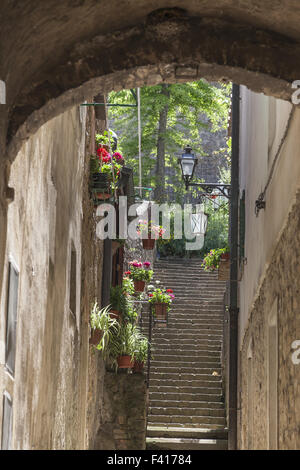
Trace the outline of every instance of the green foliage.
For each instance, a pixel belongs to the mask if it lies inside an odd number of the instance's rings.
[[[126,276],[125,276],[122,281],[123,291],[125,295],[133,295],[135,291],[134,287],[133,280]]]
[[[146,362],[148,356],[148,352],[149,342],[147,338],[141,334],[136,336],[134,348],[134,357],[135,361],[142,363]]]
[[[116,287],[111,287],[110,291],[110,295],[111,309],[115,310],[121,313],[123,321],[129,321],[133,323],[137,316],[137,314],[133,307],[133,303],[131,297],[127,293],[123,286],[114,286]]]
[[[204,155],[205,153],[199,137],[199,129],[208,126],[204,122],[203,116],[209,119],[212,133],[221,128],[226,128],[230,103],[230,85],[221,84],[214,86],[204,80],[194,82],[168,85],[168,95],[162,92],[163,85],[141,88],[142,151],[143,155],[143,173],[142,186],[155,186],[155,169],[158,137],[163,137],[165,144],[165,165],[174,169],[174,174],[166,179],[166,185],[172,185],[175,193],[175,200],[181,201],[185,190],[181,180],[180,170],[174,153],[189,144],[193,147],[194,151]],[[126,157],[127,164],[133,168],[137,186],[138,170],[138,158],[137,113],[136,108],[113,107],[109,109],[109,117],[113,122],[114,129],[119,136],[119,146]],[[112,92],[109,96],[109,101],[127,104],[134,104],[134,98],[129,90],[123,90],[119,92]],[[167,129],[163,135],[158,135],[160,113],[168,104]]]
[[[210,202],[206,206],[205,211],[208,215],[208,220],[207,231],[205,237],[204,247],[202,248],[201,253],[203,254],[207,252],[212,249],[221,248],[225,248],[228,244],[229,217],[228,210],[229,212],[228,202],[218,203],[220,207],[214,207],[214,203]],[[215,200],[218,201],[218,198]]]
[[[171,289],[167,289],[163,287],[155,288],[150,288],[153,286],[148,286],[148,291],[151,291],[148,295],[148,299],[149,303],[154,304],[159,303],[167,304],[168,310],[169,310],[172,303],[174,299],[173,291]]]
[[[100,145],[105,145],[109,146],[112,142],[113,134],[111,131],[104,130],[103,134],[96,134],[95,139],[97,144]]]
[[[143,263],[135,260],[136,261],[131,262],[130,265],[129,277],[133,280],[140,281],[150,282],[153,276],[153,270],[149,270],[150,264],[150,263],[145,262],[144,265],[147,264],[147,267],[143,267]]]
[[[98,345],[97,344],[97,349],[105,351],[106,348],[113,334],[118,330],[119,326],[118,322],[110,317],[110,305],[100,310],[97,302],[95,302],[92,309],[90,317],[91,329],[98,329],[102,331],[102,337]]]
[[[229,252],[229,247],[224,247],[226,248],[218,249],[211,249],[209,253],[208,252],[204,258],[202,265],[203,266],[205,270],[213,271],[219,268],[219,266],[221,255]]]

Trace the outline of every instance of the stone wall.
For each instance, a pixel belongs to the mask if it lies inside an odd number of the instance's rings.
[[[9,206],[6,250],[4,260],[4,280],[0,301],[0,423],[2,423],[2,398],[5,391],[11,395],[13,406],[13,428],[11,445],[13,449],[83,449],[88,447],[88,438],[93,432],[93,424],[88,418],[88,380],[94,373],[92,352],[89,352],[89,315],[92,302],[101,296],[102,252],[102,243],[95,238],[95,224],[94,209],[89,197],[88,184],[90,145],[90,111],[78,107],[74,107],[46,124],[24,145],[12,165],[9,184],[15,191],[14,201]],[[20,271],[18,295],[16,365],[13,377],[5,367],[6,324],[8,277],[8,263],[11,256]],[[72,259],[74,264],[73,290],[71,291],[71,269]],[[101,356],[96,376],[101,377]],[[93,401],[99,400],[99,395],[93,392]]]
[[[148,395],[145,378],[144,374],[139,374],[125,373],[120,370],[117,374],[113,372],[106,372],[104,379],[104,396],[101,411],[101,425],[97,432],[95,440],[95,448],[99,450],[144,450],[146,441],[146,419]]]
[[[268,334],[270,313],[277,308],[278,352],[278,374],[277,391],[278,417],[274,419],[278,426],[278,449],[293,450],[300,448],[300,365],[294,364],[292,360],[292,342],[300,339],[300,286],[299,275],[300,253],[300,193],[298,192],[296,202],[289,215],[288,222],[276,247],[270,264],[251,312],[249,324],[241,346],[240,369],[240,390],[239,449],[269,449],[269,429],[270,417],[268,404],[276,386],[275,382],[269,384],[269,377],[272,372],[269,367],[269,361],[273,361],[275,357],[269,357],[269,341]],[[271,435],[276,427],[276,423],[270,431]]]

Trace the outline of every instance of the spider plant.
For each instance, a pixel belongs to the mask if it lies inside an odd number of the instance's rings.
[[[111,318],[110,313],[110,306],[100,309],[97,302],[95,302],[92,309],[90,317],[90,323],[93,330],[97,329],[102,331],[102,336],[97,346],[97,350],[102,350],[104,355],[107,347],[113,334],[117,332],[119,327],[119,323],[115,319]]]

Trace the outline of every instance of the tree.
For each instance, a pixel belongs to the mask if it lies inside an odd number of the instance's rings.
[[[155,200],[162,202],[165,196],[165,188],[171,185],[175,195],[175,200],[182,201],[184,190],[181,180],[180,170],[174,152],[182,150],[189,143],[200,156],[205,154],[199,138],[199,128],[210,125],[212,133],[221,127],[226,129],[230,104],[230,86],[223,84],[213,85],[204,80],[182,84],[164,84],[151,87],[142,87],[141,92],[142,146],[143,158],[143,186],[151,186],[155,188]],[[110,124],[120,137],[120,147],[126,158],[126,162],[134,168],[134,174],[138,176],[138,160],[137,115],[136,108],[116,107],[109,107],[109,119],[114,122]],[[109,102],[124,104],[135,104],[133,94],[128,90],[123,90],[119,92],[112,92],[109,96]],[[203,122],[209,118],[209,124]],[[169,171],[166,178],[166,167]]]

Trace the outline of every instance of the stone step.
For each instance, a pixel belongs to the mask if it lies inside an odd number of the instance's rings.
[[[193,450],[197,451],[212,450],[227,450],[228,446],[227,440],[209,439],[185,438],[166,438],[154,437],[156,438],[146,437],[146,449],[149,450],[157,450],[155,451],[164,450],[176,451],[183,450]]]
[[[221,369],[220,362],[221,361],[214,361],[216,362],[211,361],[195,362],[188,362],[178,361],[172,360],[171,362],[165,361],[161,361],[153,359],[151,362],[151,368],[169,367],[172,366],[178,368],[178,370],[183,370],[187,371],[192,369],[193,367],[194,371],[198,371],[205,369],[209,369],[212,371],[216,370]]]
[[[210,332],[206,333],[202,333],[197,331],[185,330],[181,332],[177,330],[171,331],[167,326],[163,329],[156,326],[152,329],[157,330],[152,333],[158,338],[162,337],[173,341],[177,341],[177,344],[181,344],[180,339],[188,339],[209,340],[222,341],[223,336],[220,334],[215,334]]]
[[[226,428],[214,430],[209,429],[205,428],[198,428],[178,427],[180,428],[165,426],[161,427],[148,425],[147,428],[147,437],[169,437],[177,438],[175,437],[206,439],[206,438],[213,439],[227,439],[228,431]]]
[[[199,394],[200,395],[213,395],[217,396],[222,394],[222,390],[221,387],[210,388],[208,387],[201,387],[189,385],[184,386],[180,385],[181,386],[175,385],[177,386],[168,385],[163,382],[158,385],[149,384],[149,392],[154,393],[158,392],[164,394],[171,392],[176,392],[184,394],[185,393],[191,393],[195,395]]]
[[[153,391],[149,392],[150,404],[152,400],[169,401],[173,401],[177,400],[182,401],[196,401],[219,402],[223,402],[221,394],[215,394],[209,393],[205,394],[195,393],[191,393],[190,389],[189,392],[184,392],[178,391],[165,393],[157,391]]]
[[[179,379],[162,378],[154,377],[150,375],[150,387],[158,387],[162,385],[170,387],[181,387],[179,388],[188,387],[197,387],[204,388],[215,393],[222,393],[222,381],[217,382],[213,381],[210,382],[201,380],[193,380],[185,379],[177,378]]]
[[[146,448],[149,450],[225,450],[228,448],[227,435],[227,430],[221,429],[193,428],[166,426],[149,426],[147,428]]]
[[[194,328],[188,327],[181,328],[181,334],[184,335],[188,334],[193,336],[193,337],[201,339],[201,336],[213,336],[215,340],[222,340],[223,336],[223,331],[219,329],[213,328],[208,328],[202,329]],[[152,332],[156,337],[156,334],[161,336],[164,332],[164,337],[168,338],[173,335],[178,335],[178,329],[168,322],[165,326],[162,333],[161,328],[156,322],[153,326]],[[158,331],[159,328],[159,333]]]
[[[170,400],[167,402],[164,400],[157,399],[152,401],[150,406],[164,408],[168,404],[167,406],[173,407],[178,408],[176,409],[182,408],[213,409],[224,410],[224,403],[222,402],[196,401],[198,400],[193,401],[175,400]]]
[[[168,403],[166,403],[161,407],[157,407],[153,406],[149,407],[148,416],[155,416],[153,415],[165,416],[170,415],[175,416],[179,414],[182,416],[204,416],[221,418],[225,418],[225,412],[224,408],[207,408],[209,407],[204,408],[180,407],[182,406],[176,407],[168,406]]]
[[[162,365],[157,366],[153,365],[151,360],[151,364],[150,371],[156,373],[156,372],[167,373],[172,373],[185,374],[194,373],[206,375],[212,375],[213,373],[217,373],[219,378],[221,375],[222,371],[221,367],[211,367],[211,363],[209,367],[198,367],[196,370],[194,366],[186,365],[183,366],[181,363],[181,367],[176,366],[175,364],[172,364],[172,366],[164,364]]]
[[[178,414],[176,415],[148,415],[148,423],[164,423],[168,424],[173,423],[181,423],[188,426],[192,424],[197,425],[197,427],[204,427],[204,425],[213,425],[213,426],[217,425],[225,427],[225,417],[219,417],[203,416],[199,415],[195,416],[187,416]]]
[[[166,348],[161,345],[157,344],[155,348],[156,356],[157,360],[159,355],[160,356],[164,356],[163,357],[171,355],[172,355],[173,358],[175,354],[183,357],[183,356],[188,358],[193,357],[197,358],[199,356],[203,356],[214,357],[220,359],[220,349],[219,351],[213,350],[206,350],[208,349],[204,348],[201,350],[194,348],[196,349],[187,348],[189,349],[176,348],[175,344],[173,349],[170,348]]]
[[[152,361],[153,365],[156,362],[161,362],[174,363],[174,362],[191,364],[196,363],[202,364],[203,363],[220,364],[221,360],[220,355],[216,356],[212,355],[204,355],[198,354],[194,356],[192,355],[187,356],[179,354],[169,355],[171,354],[160,354],[160,352],[156,350],[153,350],[154,357]]]
[[[149,426],[154,427],[158,427],[179,428],[183,429],[188,428],[193,428],[195,429],[200,428],[204,428],[210,430],[218,430],[222,431],[222,430],[226,429],[225,425],[213,424],[205,424],[205,425],[194,423],[187,424],[183,423],[163,423],[165,422],[160,423],[156,422],[157,423],[149,423]]]
[[[222,384],[222,377],[218,375],[214,374],[215,375],[209,374],[186,373],[168,372],[159,372],[153,371],[150,367],[150,379],[165,380],[165,379],[176,380],[181,380],[186,381],[193,380],[198,381],[203,383],[214,384]]]
[[[195,342],[189,342],[177,344],[171,341],[163,340],[161,337],[160,340],[152,339],[152,344],[155,345],[155,350],[162,350],[166,352],[173,353],[174,350],[177,350],[189,352],[192,354],[199,352],[202,353],[206,351],[215,353],[216,355],[221,353],[221,342],[217,341],[216,343],[208,344],[208,342],[202,344]]]

